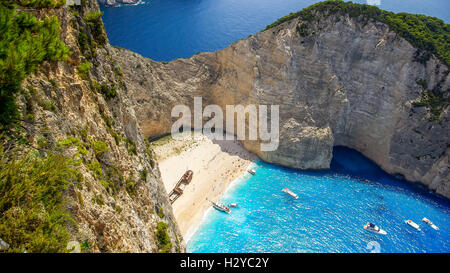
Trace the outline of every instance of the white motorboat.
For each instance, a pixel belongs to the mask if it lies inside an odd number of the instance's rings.
[[[214,208],[222,212],[229,213],[230,213],[230,208],[222,204],[213,202],[211,200],[211,204],[212,203]]]
[[[283,188],[282,191],[286,193],[292,197],[296,199],[298,199],[298,195],[293,192],[287,188]]]
[[[434,229],[435,230],[439,230],[439,226],[438,228],[436,225],[435,226],[433,222],[428,219],[424,217],[422,220],[424,222]]]
[[[255,173],[257,172],[253,169],[249,169],[248,172],[253,175],[257,174]]]
[[[405,223],[417,230],[420,231],[421,231],[421,230],[418,224],[415,223],[411,220],[406,220]]]
[[[387,234],[387,232],[381,229],[377,226],[371,223],[367,223],[364,227],[365,230],[368,230],[374,232],[378,234],[385,235]]]

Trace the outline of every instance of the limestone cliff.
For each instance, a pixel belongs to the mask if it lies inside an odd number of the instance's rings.
[[[29,121],[23,125],[26,130],[28,141],[41,152],[61,150],[64,155],[73,159],[77,170],[81,176],[79,183],[71,185],[64,196],[66,206],[75,223],[69,227],[71,236],[70,241],[78,242],[83,252],[181,252],[185,250],[184,243],[177,226],[162,182],[157,164],[142,132],[133,105],[133,100],[130,96],[125,85],[122,72],[112,55],[113,50],[106,37],[101,20],[97,0],[84,1],[82,6],[37,9],[32,11],[38,18],[56,15],[61,23],[61,40],[70,47],[71,54],[67,61],[47,62],[41,65],[38,71],[26,79],[21,86],[27,91],[19,97],[19,107]]]
[[[274,152],[260,152],[260,141],[243,141],[244,146],[266,161],[300,169],[324,169],[330,166],[333,146],[341,145],[356,149],[373,160],[389,173],[403,175],[410,181],[422,183],[443,196],[450,197],[449,173],[448,104],[439,112],[423,105],[425,90],[433,90],[445,100],[449,99],[450,78],[447,65],[432,56],[426,63],[417,61],[417,49],[382,22],[344,15],[323,16],[320,20],[306,22],[299,16],[213,53],[200,53],[188,59],[179,59],[168,63],[156,62],[129,51],[111,47],[104,31],[96,0],[85,0],[80,6],[26,10],[39,18],[56,15],[61,23],[61,40],[70,47],[71,54],[67,61],[52,61],[43,63],[37,72],[26,78],[22,85],[23,92],[17,95],[19,110],[24,118],[20,123],[28,144],[43,154],[50,152],[61,153],[71,159],[80,177],[64,194],[65,205],[76,224],[69,225],[71,240],[81,243],[84,252],[172,252],[185,250],[154,156],[145,139],[169,133],[173,122],[170,113],[173,106],[183,104],[193,106],[193,96],[202,96],[204,104],[230,105],[243,104],[280,104],[280,147]]]
[[[450,197],[448,121],[449,116],[448,105],[433,119],[434,114],[426,107],[417,106],[423,95],[424,89],[435,90],[445,99],[449,98],[450,77],[448,67],[435,57],[431,57],[425,64],[417,61],[417,49],[383,23],[362,16],[356,17],[336,14],[322,17],[312,22],[303,21],[300,16],[243,40],[234,43],[225,49],[212,53],[200,53],[188,59],[178,59],[168,63],[155,62],[128,51],[117,49],[111,53],[124,70],[124,79],[137,118],[146,137],[152,137],[168,133],[175,119],[171,119],[170,112],[174,105],[181,104],[193,106],[193,96],[202,96],[204,104],[217,104],[224,109],[227,104],[280,104],[280,146],[276,152],[261,152],[259,142],[244,141],[244,146],[266,161],[300,169],[327,169],[330,164],[333,146],[340,145],[356,149],[374,161],[390,174],[401,174],[409,181],[422,183],[443,196]]]

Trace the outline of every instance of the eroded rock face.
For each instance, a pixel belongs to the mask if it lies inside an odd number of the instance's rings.
[[[427,80],[429,90],[439,85],[445,97],[449,96],[450,77],[447,66],[433,58],[424,65],[414,61],[416,49],[382,23],[370,21],[366,24],[352,18],[330,16],[308,26],[310,35],[303,37],[295,30],[301,19],[296,19],[232,44],[228,48],[212,53],[200,53],[188,59],[178,59],[166,64],[155,62],[125,50],[117,50],[114,54],[124,71],[126,84],[133,100],[135,113],[147,138],[168,133],[175,119],[171,118],[170,111],[174,105],[181,104],[192,106],[194,96],[203,96],[203,104],[217,104],[224,109],[227,104],[280,104],[280,148],[273,152],[261,152],[259,142],[243,141],[244,146],[266,161],[300,169],[319,169],[328,168],[332,157],[332,146],[339,145],[354,148],[373,160],[389,173],[404,175],[408,180],[422,183],[442,195],[450,197],[448,135],[449,130],[448,107],[440,115],[441,122],[430,121],[430,111],[425,107],[414,107],[411,102],[421,99],[422,89],[416,82],[417,78]]]
[[[170,242],[163,250],[170,252],[185,252],[185,244],[178,229],[167,194],[163,185],[157,163],[152,159],[155,155],[147,145],[133,106],[134,101],[130,98],[121,82],[123,77],[111,55],[113,49],[107,41],[104,45],[90,48],[95,55],[81,49],[79,39],[82,31],[92,39],[96,39],[90,32],[83,18],[90,14],[99,10],[96,0],[88,0],[79,10],[76,15],[66,8],[56,9],[46,9],[38,15],[42,17],[56,15],[61,23],[61,38],[71,51],[70,61],[48,62],[41,65],[38,71],[24,80],[23,87],[36,92],[29,101],[35,123],[29,125],[29,141],[38,147],[38,143],[45,143],[44,149],[54,150],[61,140],[72,138],[77,139],[79,147],[72,145],[61,150],[66,156],[78,161],[77,170],[80,176],[80,183],[70,186],[64,195],[65,205],[77,226],[69,226],[70,240],[82,244],[85,252],[157,252],[162,250],[156,235],[158,223],[162,222],[166,224]],[[87,77],[81,77],[77,70],[78,65],[84,61],[88,61],[93,65]],[[108,148],[101,154],[95,153],[91,143],[101,142]],[[54,110],[46,110],[36,102],[40,100],[52,103]],[[113,99],[102,94],[101,85],[105,89],[117,91]],[[19,106],[23,109],[24,98],[18,97]],[[80,153],[81,146],[85,148],[84,152]]]

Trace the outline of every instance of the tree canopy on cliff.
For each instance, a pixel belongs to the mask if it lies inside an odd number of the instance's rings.
[[[69,52],[69,48],[60,40],[60,25],[56,17],[45,18],[39,21],[35,16],[28,12],[15,10],[14,5],[11,5],[11,1],[0,2],[0,131],[4,130],[18,118],[17,106],[15,100],[15,96],[20,90],[20,86],[24,78],[28,75],[36,71],[40,64],[45,61],[51,61],[64,60],[67,56]]]
[[[357,4],[340,0],[329,0],[323,2],[317,3],[296,13],[292,13],[267,26],[266,30],[274,27],[298,17],[305,21],[311,22],[324,16],[327,17],[331,15],[348,15],[353,18],[361,16],[387,24],[390,28],[413,45],[419,49],[416,59],[424,64],[433,54],[449,67],[450,61],[450,25],[435,17],[405,13],[395,13],[382,10],[375,6],[363,4]]]
[[[66,2],[66,0],[2,0],[5,5],[12,6],[16,4],[23,7],[40,8],[58,8],[63,6]]]

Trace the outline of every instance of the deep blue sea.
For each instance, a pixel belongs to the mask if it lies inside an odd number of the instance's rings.
[[[177,58],[187,58],[198,52],[213,51],[224,48],[233,42],[259,32],[269,24],[290,13],[295,12],[319,1],[315,0],[144,0],[144,4],[133,6],[127,6],[107,8],[101,7],[104,12],[103,19],[111,44],[132,50],[152,59],[160,61],[167,61]],[[450,0],[381,0],[381,8],[396,12],[402,12],[419,13],[437,17],[443,19],[446,23],[450,23]],[[353,1],[354,2],[367,3],[363,0]]]
[[[244,178],[234,182],[220,201],[225,204],[235,202],[239,204],[239,208],[232,208],[230,215],[213,209],[207,211],[201,226],[188,242],[187,252],[287,252],[291,253],[304,252],[369,252],[377,250],[383,253],[402,252],[412,253],[431,252],[450,252],[450,203],[420,187],[388,175],[372,162],[354,150],[341,147],[335,147],[331,170],[319,172],[298,171],[273,165],[259,161],[255,176],[248,175]],[[364,230],[362,226],[371,221],[386,231],[388,235],[380,235]],[[435,223],[441,230],[436,231],[421,221],[424,216]],[[295,200],[280,190],[287,186],[300,197]],[[417,231],[403,222],[409,219],[420,225],[422,231]]]

